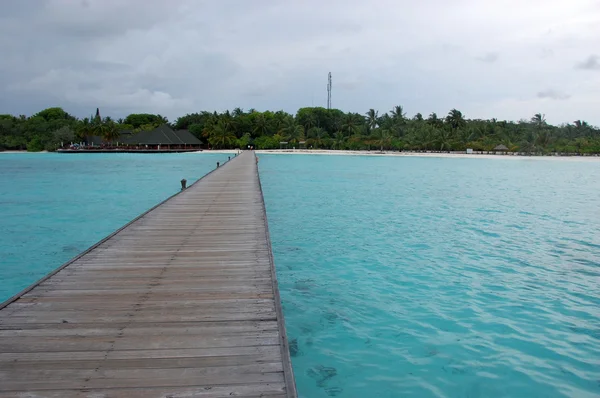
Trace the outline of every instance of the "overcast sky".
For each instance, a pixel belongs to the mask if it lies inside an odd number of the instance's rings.
[[[403,105],[410,117],[416,113],[445,115],[452,107],[460,110],[469,118],[492,118],[516,120],[543,112],[550,123],[561,123],[581,119],[600,126],[600,0],[589,0],[289,0],[1,0],[0,5],[0,113],[31,114],[49,106],[60,106],[77,117],[88,116],[99,106],[103,115],[121,117],[133,112],[161,113],[172,120],[183,114],[203,110],[220,111],[234,107],[294,111],[303,106],[326,106],[327,72],[333,73],[333,107],[364,114],[370,107],[386,112],[396,105]]]

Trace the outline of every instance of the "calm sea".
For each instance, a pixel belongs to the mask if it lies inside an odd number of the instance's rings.
[[[0,302],[8,298],[45,275],[137,216],[180,190],[180,179],[188,179],[188,185],[215,167],[217,161],[223,162],[229,155],[219,154],[162,154],[158,155],[138,154],[0,154]]]
[[[600,162],[559,160],[510,160],[260,155],[260,167],[288,332],[292,341],[293,365],[301,398],[337,397],[596,397],[600,395]],[[153,205],[179,190],[179,179],[194,180],[228,155],[111,155],[77,156],[41,154],[37,155],[0,155],[0,298],[7,298]]]
[[[299,394],[303,397],[492,397],[600,397],[600,161],[469,159],[261,155],[260,166],[287,327],[294,353],[293,362]]]

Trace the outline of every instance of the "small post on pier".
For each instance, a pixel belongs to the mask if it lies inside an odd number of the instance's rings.
[[[181,182],[181,189],[182,191],[186,189],[187,180],[186,179],[182,179]]]
[[[217,168],[219,168],[220,163],[218,161],[217,164]]]
[[[228,160],[231,160],[231,158],[232,157],[228,156]]]

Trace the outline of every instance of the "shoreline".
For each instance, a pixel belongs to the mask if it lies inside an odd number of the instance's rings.
[[[50,153],[50,152],[45,150],[43,151],[34,152],[30,152],[26,150],[7,150],[3,151],[0,151],[0,154],[18,154],[37,153]]]
[[[463,152],[445,153],[423,152],[374,151],[352,150],[333,150],[311,149],[297,149],[293,150],[287,149],[260,149],[255,151],[257,155],[314,155],[337,156],[362,156],[385,157],[411,157],[434,158],[475,159],[483,159],[542,160],[587,161],[600,161],[600,154],[586,155],[531,155],[509,154],[468,154]],[[235,154],[241,151],[236,149],[221,149],[217,150],[204,150],[198,151],[178,152],[184,154]],[[1,154],[52,153],[47,151],[33,152],[13,150],[0,151]]]
[[[522,160],[526,159],[535,160],[545,160],[554,159],[576,161],[600,161],[600,156],[596,155],[590,155],[586,156],[578,155],[574,156],[570,155],[534,155],[490,154],[445,153],[410,152],[378,151],[362,151],[340,150],[319,150],[298,149],[294,150],[255,150],[258,155],[264,154],[267,155],[271,154],[278,155],[331,155],[352,156],[397,157],[412,157],[435,158],[475,159],[505,159]]]

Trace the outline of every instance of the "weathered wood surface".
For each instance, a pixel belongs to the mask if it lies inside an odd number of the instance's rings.
[[[246,397],[295,397],[296,393],[274,269],[263,198],[254,153],[246,152],[141,217],[0,308],[0,397]]]

